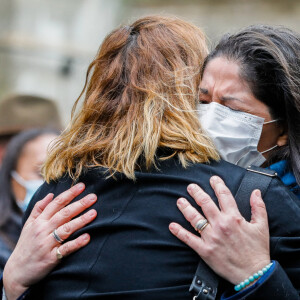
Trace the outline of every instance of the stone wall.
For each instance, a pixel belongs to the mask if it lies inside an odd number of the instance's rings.
[[[0,0],[0,98],[7,94],[14,93],[31,93],[52,98],[58,102],[63,118],[67,123],[72,105],[83,87],[87,67],[96,53],[98,47],[105,35],[117,25],[127,23],[144,15],[155,14],[176,15],[189,21],[193,22],[203,28],[212,41],[217,41],[222,34],[255,23],[280,24],[300,31],[300,0],[269,0],[264,1],[254,0],[42,0]]]

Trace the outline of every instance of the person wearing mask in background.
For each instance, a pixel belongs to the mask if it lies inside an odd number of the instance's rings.
[[[33,195],[39,187],[44,182],[41,173],[41,167],[45,161],[49,144],[58,136],[59,132],[52,129],[32,129],[20,133],[13,138],[7,146],[7,151],[4,157],[0,171],[0,272],[2,271],[7,260],[16,245],[21,229],[21,223],[22,217]]]
[[[53,128],[59,130],[63,129],[57,107],[54,101],[40,96],[16,94],[12,94],[1,99],[0,102],[0,165],[3,156],[5,153],[5,149],[11,138],[22,131],[34,128]]]
[[[65,258],[64,262],[42,282],[34,286],[28,299],[65,297],[71,299],[80,294],[82,298],[127,299],[190,299],[188,287],[199,259],[180,243],[166,234],[167,221],[181,219],[173,205],[174,197],[184,193],[186,183],[194,181],[204,187],[211,197],[213,193],[207,183],[212,174],[221,175],[226,181],[231,191],[236,192],[246,171],[223,161],[215,162],[212,155],[209,164],[198,164],[212,148],[196,121],[197,98],[194,93],[198,86],[197,73],[193,68],[197,63],[202,64],[199,51],[203,45],[195,45],[204,38],[199,35],[199,30],[182,21],[159,17],[149,17],[137,21],[133,25],[119,28],[107,37],[90,69],[95,67],[87,88],[86,98],[80,112],[74,117],[72,126],[60,139],[59,148],[54,150],[46,165],[46,175],[56,180],[45,186],[36,194],[31,206],[49,192],[53,192],[57,195],[71,185],[75,178],[90,184],[85,194],[94,190],[102,199],[94,205],[99,215],[95,222],[86,228],[93,236],[91,245],[76,254]],[[229,261],[229,270],[224,271],[222,263],[211,269],[224,278],[219,290],[218,300],[229,283],[236,283],[263,267],[264,272],[280,274],[282,282],[275,281],[264,291],[257,289],[251,292],[250,298],[258,299],[267,293],[273,297],[274,293],[280,298],[298,299],[299,256],[295,255],[292,270],[288,264],[282,270],[275,262],[270,269],[269,237],[266,210],[258,190],[251,195],[252,222],[248,223],[237,215],[228,219],[244,226],[244,238],[249,234],[251,238],[234,241],[239,247],[238,252],[229,252],[231,260],[219,248],[218,255]],[[68,212],[70,218],[74,213],[75,203],[67,209],[63,208],[69,201],[54,201],[48,208],[45,204],[46,199],[35,206],[24,228],[28,240],[33,240],[28,232],[47,218],[51,227],[43,225],[44,230],[40,232],[41,244],[45,240],[50,246],[42,248],[37,258],[36,252],[29,241],[22,241],[9,267],[4,271],[4,285],[8,293],[8,300],[13,298],[46,275],[38,262],[41,253],[52,263],[69,254],[67,244],[59,245],[70,234],[70,224],[64,228],[65,220],[61,217]],[[276,250],[276,257],[284,259],[288,254],[296,252],[299,241],[300,209],[297,198],[283,187],[277,179],[272,179],[265,196],[270,222],[271,240],[283,241],[287,247],[276,247],[276,243],[271,243],[271,252]],[[222,209],[222,215],[231,217],[231,211],[237,212],[235,201],[222,197],[225,185],[216,178],[211,182]],[[184,168],[185,156],[189,154],[194,163]],[[204,259],[209,263],[214,251],[211,246]],[[212,221],[203,230],[203,235],[214,227]],[[15,272],[25,262],[26,272]],[[126,168],[120,162],[122,158],[131,163]],[[210,211],[218,215],[214,202]],[[108,149],[107,145],[117,147],[119,152]],[[203,138],[202,142],[194,147],[193,142]],[[107,178],[107,168],[115,176]],[[80,131],[88,130],[91,140],[87,143],[89,134]],[[29,254],[24,257],[16,254],[25,252]],[[210,203],[206,194],[204,203]],[[149,148],[154,145],[154,151],[148,152]],[[201,216],[193,211],[200,221]],[[145,148],[138,150],[145,142]],[[149,170],[146,163],[149,158]],[[127,149],[120,149],[121,144]]]

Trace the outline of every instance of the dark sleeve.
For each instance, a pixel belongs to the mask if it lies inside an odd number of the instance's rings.
[[[228,291],[222,295],[222,300],[239,300],[243,299],[248,300],[282,300],[286,299],[291,300],[299,300],[300,297],[297,291],[293,286],[286,273],[282,268],[278,262],[274,262],[274,268],[267,274],[262,278],[252,286],[238,293],[234,293],[233,288],[232,291]]]
[[[4,268],[5,265],[8,259],[11,254],[11,251],[0,238],[0,275],[3,272]]]
[[[292,300],[300,300],[299,292],[294,287],[292,283],[288,277],[286,271],[281,267],[279,263],[277,263],[274,270],[270,276],[260,285],[259,285],[244,298],[248,300],[257,300],[261,299],[268,300],[285,300],[283,299]]]
[[[287,299],[291,300],[300,298],[300,211],[299,199],[292,193],[277,179],[273,179],[267,192],[264,197],[264,200],[267,208],[270,233],[270,247],[271,259],[277,261],[276,266],[272,273],[266,280],[243,299],[251,300],[256,299],[272,300]]]

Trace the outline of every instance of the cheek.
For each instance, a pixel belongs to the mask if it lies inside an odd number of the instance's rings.
[[[270,124],[265,124],[263,127],[260,139],[258,145],[258,151],[262,152],[271,148],[277,145],[277,141],[280,135],[280,131],[274,122]],[[263,155],[266,157],[269,155],[269,152],[268,152]]]

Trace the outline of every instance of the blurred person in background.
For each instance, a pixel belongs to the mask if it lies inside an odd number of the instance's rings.
[[[0,100],[0,164],[5,151],[6,147],[12,137],[22,131],[32,128],[53,128],[60,130],[62,126],[58,110],[54,101],[43,97],[31,95],[19,95],[17,94],[8,96]]]
[[[12,138],[7,147],[0,170],[0,272],[2,271],[7,260],[16,245],[21,229],[21,221],[23,214],[27,207],[33,195],[43,182],[41,172],[41,168],[46,159],[47,149],[50,143],[58,136],[59,132],[53,129],[30,129],[30,130],[22,132]]]

